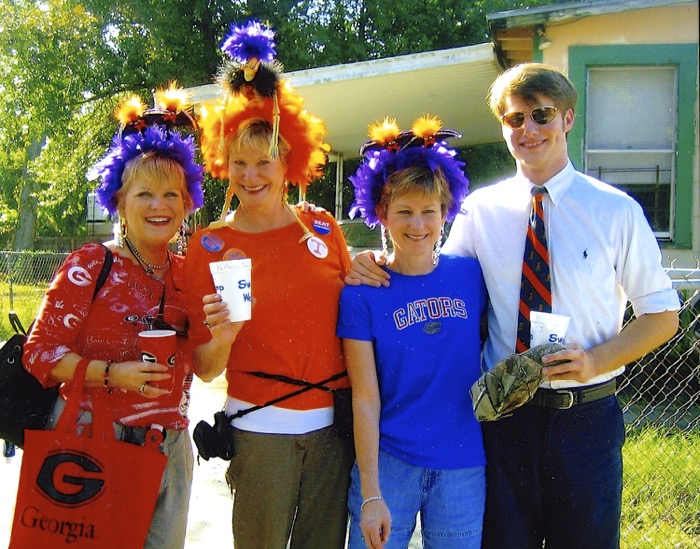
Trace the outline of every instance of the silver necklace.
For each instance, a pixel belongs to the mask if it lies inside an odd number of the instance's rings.
[[[166,250],[167,257],[166,262],[161,265],[157,265],[147,262],[130,240],[126,237],[124,241],[131,252],[143,267],[147,274],[152,275],[157,270],[163,269],[169,266],[170,262],[169,250]]]

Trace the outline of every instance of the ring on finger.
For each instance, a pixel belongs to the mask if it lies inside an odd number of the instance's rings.
[[[204,326],[209,329],[210,329],[214,326],[212,324],[205,320],[204,322]]]
[[[145,382],[144,384],[143,384],[139,387],[138,391],[140,394],[144,394],[146,386]]]

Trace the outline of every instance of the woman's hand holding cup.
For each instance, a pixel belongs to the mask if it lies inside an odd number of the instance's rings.
[[[203,296],[203,309],[205,316],[204,324],[209,328],[213,338],[222,344],[231,345],[235,340],[246,321],[245,320],[233,322],[229,319],[230,313],[227,305],[219,294],[216,293]]]
[[[115,390],[133,391],[139,393],[146,398],[157,398],[166,395],[170,392],[168,389],[159,388],[150,384],[153,382],[163,382],[171,379],[170,368],[163,364],[139,361],[125,361],[110,364],[109,379],[109,388]]]

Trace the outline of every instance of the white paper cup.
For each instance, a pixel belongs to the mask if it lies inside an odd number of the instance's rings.
[[[530,314],[531,338],[531,347],[549,343],[555,343],[564,344],[567,331],[571,317],[547,313],[531,311]]]
[[[174,370],[177,345],[175,330],[148,330],[139,333],[139,349],[141,360],[144,362],[159,363],[167,366],[172,370],[168,372],[171,376],[169,379],[161,381],[153,381],[149,383],[153,386],[166,389],[172,392],[174,388]]]
[[[236,259],[224,261],[214,262],[209,264],[216,291],[222,298],[229,310],[229,319],[233,322],[249,320],[251,316],[252,295],[251,290],[251,259]]]

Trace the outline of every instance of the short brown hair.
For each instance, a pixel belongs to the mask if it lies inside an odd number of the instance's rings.
[[[398,197],[414,191],[422,191],[428,195],[435,195],[440,200],[442,217],[446,216],[448,210],[453,203],[453,199],[449,185],[440,168],[436,168],[434,172],[428,166],[417,166],[399,170],[389,175],[383,187],[380,199],[377,205],[377,215],[385,219],[389,204]]]
[[[524,63],[513,67],[498,76],[491,86],[487,98],[490,109],[496,118],[500,120],[506,109],[505,101],[508,97],[519,96],[528,101],[536,101],[536,95],[543,95],[552,99],[560,112],[564,113],[570,109],[574,111],[577,100],[577,93],[571,81],[560,71],[552,66],[540,63]]]

